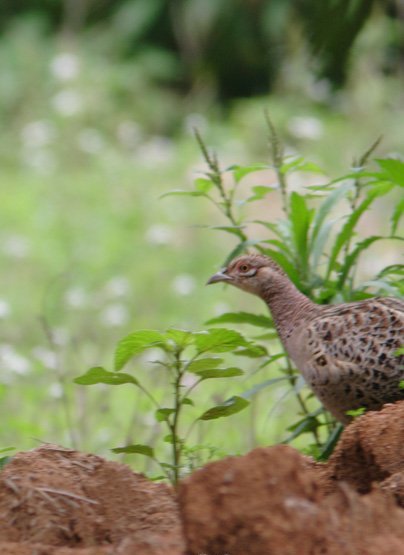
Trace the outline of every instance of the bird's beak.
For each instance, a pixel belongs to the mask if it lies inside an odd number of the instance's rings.
[[[206,285],[215,283],[220,282],[227,282],[232,281],[232,277],[225,273],[224,274],[224,270],[221,270],[209,278],[209,279],[206,284]]]

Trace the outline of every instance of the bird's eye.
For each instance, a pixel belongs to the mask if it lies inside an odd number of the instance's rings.
[[[251,268],[246,264],[242,264],[241,266],[240,264],[239,270],[242,272],[246,272]]]

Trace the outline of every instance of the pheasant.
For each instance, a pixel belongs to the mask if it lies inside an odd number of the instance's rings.
[[[235,259],[225,268],[211,277],[207,284],[224,282],[256,295],[265,301],[273,317],[276,328],[285,349],[308,384],[327,410],[345,425],[350,419],[346,412],[361,407],[373,410],[380,409],[384,403],[393,402],[404,398],[404,389],[400,389],[399,382],[404,379],[404,356],[397,356],[395,352],[404,344],[404,301],[397,298],[384,298],[378,297],[362,301],[332,305],[320,305],[313,302],[296,288],[282,269],[271,259],[262,255],[244,255]]]

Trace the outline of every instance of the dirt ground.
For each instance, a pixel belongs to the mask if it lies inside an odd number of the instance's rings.
[[[0,555],[306,555],[404,555],[404,401],[359,418],[345,430],[335,451],[327,464],[318,464],[287,446],[258,448],[244,456],[227,458],[207,465],[182,481],[177,494],[168,485],[151,482],[124,465],[53,445],[45,445],[32,451],[17,454],[0,474]]]

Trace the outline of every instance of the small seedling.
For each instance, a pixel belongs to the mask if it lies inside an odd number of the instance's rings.
[[[76,384],[87,385],[99,384],[118,385],[128,384],[141,389],[155,408],[155,420],[165,426],[167,433],[163,440],[171,445],[171,453],[170,462],[159,461],[152,446],[140,444],[129,445],[112,449],[116,453],[139,454],[152,458],[161,468],[165,477],[171,481],[174,485],[178,483],[183,467],[183,454],[191,452],[187,442],[194,426],[198,422],[227,417],[239,412],[250,404],[245,397],[234,395],[226,401],[201,412],[185,430],[182,417],[187,408],[196,406],[193,393],[200,384],[209,379],[240,377],[244,372],[238,367],[224,365],[224,359],[216,355],[231,352],[236,355],[255,357],[266,356],[266,348],[244,338],[238,331],[221,328],[198,332],[170,329],[164,333],[154,330],[139,330],[127,336],[118,343],[115,353],[114,371],[109,371],[101,367],[91,368],[83,375],[74,380]],[[150,391],[143,385],[138,372],[135,378],[131,373],[125,373],[121,371],[132,358],[151,348],[160,349],[164,355],[163,360],[157,361],[162,370],[170,375],[170,403],[161,405]],[[191,385],[185,385],[186,376],[194,376]]]

